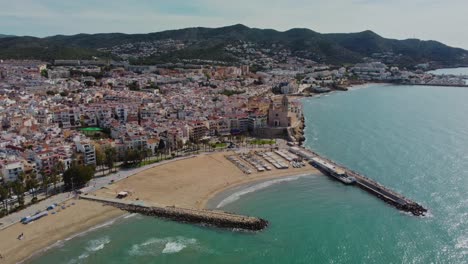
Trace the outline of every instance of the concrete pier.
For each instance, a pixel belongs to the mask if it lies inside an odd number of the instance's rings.
[[[125,211],[133,213],[137,213],[149,216],[158,217],[179,222],[213,226],[221,228],[251,231],[258,231],[264,229],[268,226],[268,222],[266,220],[259,218],[228,213],[220,211],[206,210],[200,210],[172,207],[160,207],[147,205],[143,202],[137,201],[129,201],[117,199],[111,199],[93,196],[81,195],[79,199],[84,199],[103,203],[111,205]]]
[[[293,147],[289,150],[295,154],[300,156],[311,163],[314,166],[320,166],[321,164],[314,161],[315,158],[326,161],[325,166],[319,169],[326,174],[346,184],[352,184],[372,194],[391,205],[402,211],[409,212],[416,216],[423,216],[427,211],[427,209],[415,202],[387,188],[379,183],[334,162],[314,152],[302,147]],[[346,179],[350,179],[347,182]]]

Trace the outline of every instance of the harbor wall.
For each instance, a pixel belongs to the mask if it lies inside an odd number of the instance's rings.
[[[233,229],[251,231],[259,231],[265,229],[268,225],[268,221],[260,218],[245,216],[219,211],[190,209],[173,207],[163,207],[147,206],[140,204],[135,204],[122,200],[110,199],[88,196],[80,196],[80,199],[84,199],[103,203],[111,205],[120,209],[131,213],[135,213],[172,220],[178,222],[205,225],[212,226],[220,228]]]
[[[356,179],[355,185],[365,191],[371,194],[402,211],[408,212],[416,216],[423,216],[427,213],[427,209],[421,205],[407,198],[400,194],[393,191],[379,183],[360,174],[336,163],[326,158],[321,156],[314,152],[302,147],[298,147],[303,151],[314,157],[316,157],[326,161],[331,164],[344,170],[347,177],[352,177]],[[330,173],[324,170],[320,170],[325,174],[331,176]]]

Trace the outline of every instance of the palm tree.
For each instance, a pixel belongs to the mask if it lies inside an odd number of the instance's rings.
[[[104,166],[106,160],[106,156],[104,152],[100,149],[102,148],[96,148],[95,155],[96,153],[96,161],[97,171],[99,171],[99,168]]]
[[[53,183],[54,189],[54,193],[56,193],[56,186],[59,181],[60,183],[60,174],[64,172],[65,166],[63,162],[61,161],[59,161],[55,163],[52,169],[52,173],[51,173],[49,181],[52,183]]]
[[[8,197],[12,197],[13,193],[13,186],[14,182],[7,182],[5,186],[7,191],[7,195]],[[7,202],[7,207],[8,207],[8,203]],[[8,212],[8,208],[7,209]]]
[[[18,198],[18,202],[19,206],[23,206],[24,204],[24,192],[25,192],[24,188],[24,184],[22,179],[21,179],[19,175],[17,180],[13,182],[12,188],[14,193]]]
[[[1,201],[3,203],[3,207],[6,212],[7,215],[8,213],[8,205],[7,201],[8,197],[8,190],[4,185],[0,185],[0,203]]]
[[[150,159],[152,156],[152,150],[148,148],[145,148],[144,153],[145,160],[144,158],[145,161],[151,160]]]
[[[42,179],[42,187],[45,191],[46,198],[48,195],[48,186],[50,182],[50,175],[47,174],[45,170],[42,169],[40,172]]]
[[[25,183],[27,191],[28,190],[33,190],[32,194],[33,198],[36,197],[36,189],[38,186],[38,182],[36,178],[36,175],[30,173],[26,175],[26,179]]]
[[[109,168],[109,172],[112,172],[114,165],[114,163],[116,159],[116,150],[117,149],[109,147],[104,150],[105,155],[105,163],[108,168]]]
[[[54,188],[53,187],[53,192],[54,194],[57,193],[56,186],[59,181],[60,181],[60,177],[59,174],[55,173],[52,173],[49,178],[50,183],[52,183]]]

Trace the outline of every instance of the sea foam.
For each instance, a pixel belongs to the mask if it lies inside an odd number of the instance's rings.
[[[175,237],[157,238],[151,238],[142,243],[134,244],[129,251],[129,254],[133,256],[147,256],[145,255],[156,256],[162,254],[172,254],[177,253],[183,250],[189,246],[197,244],[197,240],[193,238],[187,238],[180,236]]]
[[[216,207],[216,208],[220,208],[225,206],[238,200],[243,196],[250,193],[270,187],[270,186],[284,182],[294,181],[299,179],[303,177],[310,176],[310,174],[303,174],[305,175],[294,176],[271,180],[259,183],[241,190],[232,194],[221,201]]]
[[[185,248],[186,248],[187,245],[181,243],[175,242],[167,242],[163,250],[162,251],[163,254],[168,254],[175,253],[179,252]]]
[[[105,236],[100,238],[88,241],[84,252],[83,252],[76,258],[72,259],[67,263],[69,264],[73,264],[80,263],[86,259],[92,254],[105,248],[105,245],[110,244],[111,240],[109,236]]]
[[[88,246],[85,248],[89,251],[95,252],[100,250],[104,248],[106,244],[110,243],[111,239],[107,236],[94,240],[92,240],[88,242]]]

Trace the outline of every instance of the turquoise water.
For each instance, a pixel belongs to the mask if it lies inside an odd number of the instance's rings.
[[[468,88],[388,86],[375,85],[342,93],[303,100],[307,120],[306,145],[320,153],[369,176],[415,200],[430,209],[431,217],[419,218],[402,213],[356,188],[345,186],[318,174],[273,184],[265,183],[247,188],[260,190],[247,193],[238,200],[225,206],[225,210],[263,217],[271,221],[271,226],[262,233],[239,233],[175,223],[136,215],[71,240],[35,259],[32,263],[468,263],[468,124],[466,116],[468,112]]]

